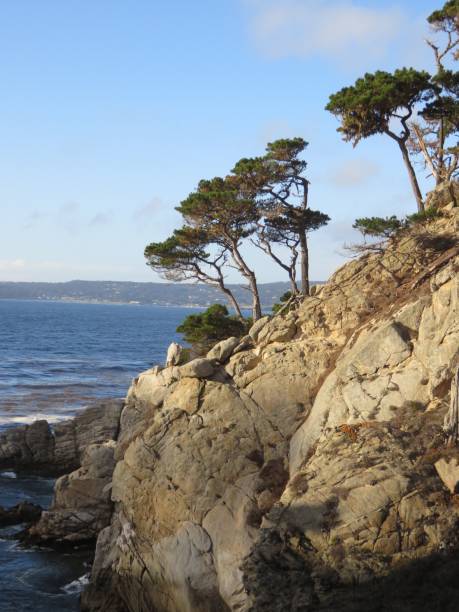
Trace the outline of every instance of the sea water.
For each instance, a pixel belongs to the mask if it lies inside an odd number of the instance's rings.
[[[71,417],[93,400],[125,396],[132,377],[153,365],[164,363],[167,347],[171,341],[181,341],[175,329],[192,310],[183,308],[169,308],[141,305],[95,304],[30,301],[0,300],[0,430],[44,418],[54,422]],[[64,554],[48,549],[23,547],[11,537],[20,526],[0,530],[0,612],[61,612],[78,610],[79,593],[87,581],[91,556],[85,548]],[[2,471],[0,475],[0,506],[9,507],[25,499],[47,507],[51,501],[54,481],[48,478],[18,475],[11,471]]]

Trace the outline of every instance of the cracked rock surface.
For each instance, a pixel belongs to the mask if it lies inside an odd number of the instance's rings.
[[[441,459],[451,462],[459,457],[457,449],[445,447],[442,423],[448,407],[451,381],[459,362],[459,257],[456,249],[459,209],[451,208],[441,219],[401,235],[383,254],[371,254],[344,265],[327,283],[290,310],[256,323],[242,344],[232,339],[210,351],[208,358],[163,369],[157,367],[140,374],[130,388],[121,417],[121,428],[114,454],[115,466],[111,491],[113,510],[110,523],[100,532],[90,587],[83,596],[83,611],[168,612],[362,610],[459,610],[459,589],[454,577],[459,569],[458,540],[459,502],[439,477],[434,465]]]

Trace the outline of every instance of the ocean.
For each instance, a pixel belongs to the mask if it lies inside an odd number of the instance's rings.
[[[37,301],[0,300],[0,430],[42,418],[55,422],[70,417],[93,400],[124,396],[133,377],[154,364],[164,364],[168,343],[181,340],[175,329],[192,310],[183,308],[170,308],[142,305],[92,304]],[[0,529],[0,612],[62,612],[78,610],[79,593],[87,578],[90,557],[85,550],[64,554],[41,548],[25,548],[10,538],[16,528]],[[52,501],[53,479],[17,475],[13,472],[0,472],[0,506],[8,507],[25,499],[46,507]]]

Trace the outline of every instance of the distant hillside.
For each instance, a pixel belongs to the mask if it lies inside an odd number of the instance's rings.
[[[207,306],[218,301],[224,303],[224,296],[215,288],[200,284],[157,283],[151,282],[82,281],[77,280],[61,283],[31,282],[0,282],[0,299],[23,299],[96,302],[131,303],[152,304],[164,306]],[[289,287],[289,282],[278,282],[274,283],[260,284],[259,288],[262,303],[264,307],[270,307]],[[250,307],[250,295],[248,291],[239,285],[229,285],[243,307]]]

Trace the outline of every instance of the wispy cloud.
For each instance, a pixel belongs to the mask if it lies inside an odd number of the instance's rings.
[[[80,207],[79,203],[74,201],[68,201],[61,205],[58,210],[58,214],[63,216],[72,215],[78,212]]]
[[[44,220],[48,217],[48,213],[35,209],[28,214],[23,225],[23,229],[32,229],[36,227]]]
[[[113,214],[110,212],[99,212],[90,219],[88,223],[89,227],[102,227],[108,225],[112,222],[113,218]]]
[[[86,226],[99,228],[110,224],[113,220],[113,215],[112,211],[101,211],[97,212],[90,217],[87,216],[78,202],[70,200],[52,209],[45,210],[34,209],[26,214],[22,229],[34,229],[44,223],[54,225],[72,234],[77,233]]]
[[[132,217],[136,222],[142,223],[149,220],[154,219],[163,206],[163,202],[159,197],[154,197],[146,204],[138,208],[133,212]]]
[[[249,0],[245,2],[251,11],[251,33],[258,49],[265,55],[272,58],[325,56],[329,59],[340,62],[351,59],[355,62],[384,55],[390,43],[395,40],[400,33],[406,20],[404,12],[398,6],[366,6],[355,0]]]
[[[378,174],[379,168],[375,163],[369,160],[361,159],[352,159],[345,162],[339,167],[332,172],[330,177],[333,184],[337,187],[354,187],[365,184],[370,178]]]
[[[0,271],[3,272],[15,271],[23,269],[26,265],[26,263],[24,259],[15,259],[13,260],[0,260]]]
[[[44,276],[49,280],[68,280],[71,278],[89,277],[102,279],[115,274],[121,274],[129,275],[135,273],[136,269],[126,265],[115,265],[81,264],[75,265],[66,261],[52,260],[30,260],[22,259],[0,260],[0,281],[10,281],[33,280],[39,273],[41,278]]]

